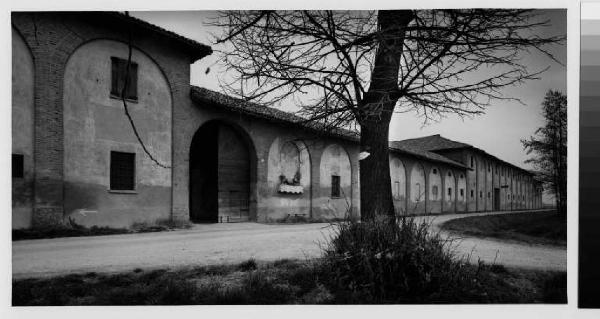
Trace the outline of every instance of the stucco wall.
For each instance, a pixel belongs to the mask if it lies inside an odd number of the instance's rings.
[[[12,34],[12,154],[23,154],[24,173],[22,178],[12,178],[12,228],[27,228],[31,226],[33,207],[33,185],[34,171],[33,160],[34,128],[34,63],[32,55],[21,35],[12,27]]]
[[[450,170],[445,170],[443,175],[444,181],[444,186],[443,193],[444,197],[443,206],[443,212],[447,213],[451,213],[455,211],[456,207],[455,206],[457,192],[456,191],[456,182],[454,173]]]
[[[407,211],[406,202],[407,183],[406,172],[405,166],[401,159],[396,155],[390,154],[390,172],[392,191],[394,206],[397,215],[405,215]]]
[[[219,121],[236,127],[245,136],[251,152],[250,218],[254,221],[263,222],[280,221],[296,214],[313,219],[331,218],[338,217],[343,218],[349,206],[353,216],[358,217],[360,205],[358,191],[358,146],[354,143],[311,133],[300,129],[291,129],[287,126],[265,120],[226,111],[209,103],[194,102],[189,105],[180,105],[175,107],[173,141],[174,145],[173,196],[173,212],[176,219],[189,220],[189,154],[191,139],[196,131],[209,121]],[[278,193],[279,176],[286,165],[282,166],[281,157],[277,149],[292,140],[298,147],[301,161],[301,184],[304,188],[303,195]],[[340,172],[342,189],[344,196],[340,198],[331,198],[331,172]],[[322,174],[327,178],[321,179]]]
[[[413,161],[410,166],[409,193],[410,194],[408,204],[408,214],[423,214],[425,211],[426,203],[425,205],[427,190],[425,171],[422,164],[417,162]]]
[[[79,223],[86,225],[103,225],[127,227],[136,222],[149,222],[169,218],[171,209],[171,170],[157,165],[144,153],[125,115],[122,100],[110,97],[111,77],[111,57],[127,58],[128,49],[126,44],[110,40],[95,40],[82,45],[72,54],[65,68],[64,82],[64,149],[65,215],[73,218]],[[161,163],[171,165],[171,116],[172,104],[170,87],[163,73],[150,57],[138,50],[133,50],[132,61],[138,64],[138,101],[128,101],[128,108],[141,137],[148,149]],[[129,192],[110,190],[110,151],[135,152],[135,191]]]
[[[300,216],[305,217],[311,217],[311,159],[305,142],[294,140],[285,140],[280,137],[276,137],[270,147],[268,155],[268,166],[267,187],[270,192],[270,196],[265,198],[261,205],[264,214],[273,220],[281,220],[290,217]],[[280,176],[284,176],[288,181],[292,181],[297,172],[299,172],[300,178],[298,185],[302,193],[287,193],[280,190],[282,182]]]
[[[466,176],[464,172],[460,172],[459,174],[458,172],[457,185],[457,190],[456,194],[457,198],[456,209],[457,212],[466,212],[467,210],[467,200],[468,196],[467,189],[467,181]],[[463,194],[461,196],[461,190],[463,190]]]
[[[335,144],[330,144],[322,151],[320,162],[320,181],[319,185],[320,189],[319,196],[315,196],[314,201],[314,214],[317,219],[322,218],[345,218],[350,213],[352,198],[352,172],[351,165],[347,151],[341,145]],[[340,183],[341,193],[339,197],[335,197],[331,195],[332,185],[332,175],[340,176]]]
[[[493,165],[492,160],[488,158],[487,160],[486,158],[486,173],[485,177],[486,181],[485,183],[486,187],[484,197],[485,195],[485,210],[490,212],[493,208],[493,191],[494,193],[493,186]]]
[[[441,213],[442,209],[443,191],[441,173],[437,166],[433,166],[433,167],[429,169],[428,178],[428,200],[426,213],[431,214],[437,214]]]

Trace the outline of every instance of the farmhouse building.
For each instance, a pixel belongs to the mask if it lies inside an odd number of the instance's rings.
[[[63,222],[70,218],[82,225],[129,227],[136,223],[152,223],[162,220],[190,220],[194,222],[278,221],[300,216],[314,221],[360,215],[358,140],[356,135],[348,131],[325,132],[291,114],[237,99],[190,84],[190,64],[211,53],[211,48],[135,18],[112,12],[42,12],[12,13],[12,228],[27,228]],[[433,214],[482,211],[535,209],[541,207],[541,188],[531,173],[495,157],[476,147],[434,135],[422,138],[390,142],[390,164],[394,202],[398,214]],[[165,167],[158,166],[142,149],[125,114],[120,89],[126,80],[130,84],[126,97],[129,112],[148,151]],[[130,72],[126,72],[130,42],[132,46]]]

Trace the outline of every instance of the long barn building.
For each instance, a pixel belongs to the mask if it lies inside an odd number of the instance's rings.
[[[140,20],[112,12],[42,12],[12,13],[12,228],[26,228],[61,223],[69,218],[82,225],[129,227],[137,223],[154,223],[161,220],[189,220],[195,222],[228,222],[243,221],[274,222],[299,216],[316,221],[360,215],[358,141],[357,136],[345,131],[323,132],[291,114],[240,100],[203,88],[190,86],[190,64],[211,53],[211,48]],[[542,208],[541,187],[531,173],[491,155],[476,147],[436,135],[390,143],[390,166],[395,207],[398,213],[412,215]],[[165,168],[155,164],[142,149],[125,114],[120,90],[125,80],[130,38],[133,49],[129,77],[130,88],[126,93],[129,112],[147,148]]]

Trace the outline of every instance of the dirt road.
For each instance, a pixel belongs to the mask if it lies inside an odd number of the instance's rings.
[[[236,263],[252,258],[259,260],[275,260],[285,258],[304,258],[320,256],[319,244],[325,242],[333,229],[327,224],[303,224],[269,225],[253,223],[240,223],[238,224],[222,224],[198,225],[188,230],[154,233],[16,241],[12,245],[13,278],[44,277],[77,272],[112,272],[127,271],[137,268],[157,268],[228,263]],[[485,261],[515,266],[554,270],[566,270],[566,249],[560,247],[532,246],[487,239],[463,238],[456,249],[458,254],[471,254],[471,260],[475,262],[480,258]],[[426,219],[432,221],[432,226],[436,231],[439,225],[447,220],[463,217],[466,215],[443,215],[435,217],[418,217],[419,220]]]

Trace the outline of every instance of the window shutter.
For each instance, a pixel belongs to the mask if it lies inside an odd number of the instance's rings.
[[[131,63],[130,67],[129,78],[128,88],[127,93],[127,97],[128,99],[137,100],[138,96],[137,95],[137,83],[138,65],[135,63]],[[125,72],[127,69],[127,63],[125,60]]]

